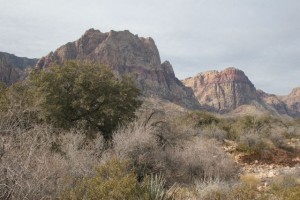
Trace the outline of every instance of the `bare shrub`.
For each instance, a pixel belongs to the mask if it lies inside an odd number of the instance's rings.
[[[195,184],[195,188],[196,192],[195,196],[197,196],[197,199],[206,200],[207,200],[226,199],[226,195],[232,188],[231,183],[217,180],[212,180],[208,181],[196,181]]]
[[[277,132],[273,132],[269,137],[269,138],[275,146],[279,148],[283,148],[287,146],[286,142],[284,141],[286,140],[283,134]]]
[[[78,131],[64,132],[57,133],[57,131],[48,126],[36,126],[28,130],[17,131],[18,129],[11,128],[9,134],[1,134],[0,181],[0,192],[3,199],[30,199],[55,198],[65,187],[71,187],[76,177],[81,177],[93,173],[95,164],[98,164],[98,150],[102,148],[102,139],[98,138],[95,142],[90,142],[86,140],[85,136]]]
[[[162,131],[150,123],[141,123],[140,121],[136,121],[128,126],[119,128],[114,134],[113,140],[114,152],[123,159],[128,159],[132,160],[134,166],[138,171],[138,175],[162,173],[166,178],[168,186],[173,185],[175,182],[191,184],[195,179],[220,179],[222,180],[234,178],[234,174],[236,174],[236,167],[233,160],[227,155],[215,140],[200,139],[190,134],[187,129],[181,129],[173,126],[169,131]],[[170,139],[173,132],[176,135],[190,135],[185,137],[179,137],[177,139]],[[169,139],[162,142],[160,135]],[[191,140],[193,137],[195,141]]]
[[[202,136],[209,139],[215,139],[219,141],[225,141],[223,140],[228,139],[228,133],[224,130],[221,129],[216,126],[212,125],[212,126],[206,128],[202,130],[202,134],[200,135]]]
[[[196,180],[227,180],[236,178],[237,167],[235,164],[233,159],[229,157],[219,145],[216,141],[212,140],[207,140],[196,138],[195,141],[189,142],[186,143],[184,148],[179,148],[169,149],[167,157],[168,161],[169,168],[173,169],[173,173],[176,174],[178,180],[185,183],[190,183]]]
[[[130,159],[135,167],[138,175],[142,177],[146,173],[150,173],[159,172],[159,154],[161,147],[159,144],[158,140],[154,133],[155,128],[149,124],[145,124],[140,121],[135,121],[127,126],[119,128],[113,135],[113,145],[114,151],[120,158],[125,159]]]
[[[238,142],[238,147],[236,148],[240,151],[248,153],[253,153],[259,151],[261,151],[268,148],[268,144],[265,141],[260,135],[256,133],[251,132],[240,136],[240,138]]]
[[[166,154],[166,149],[182,145],[184,141],[190,140],[194,132],[189,130],[188,127],[181,127],[175,126],[173,122],[168,119],[161,112],[153,112],[146,116],[140,116],[140,118],[134,122],[120,128],[113,134],[113,148],[115,153],[122,158],[128,159],[132,160],[133,164],[138,171],[138,175],[143,176],[146,174],[160,173],[166,171],[166,165],[165,167],[167,152]]]

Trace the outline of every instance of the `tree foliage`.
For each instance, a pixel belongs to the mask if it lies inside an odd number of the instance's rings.
[[[117,78],[108,67],[96,64],[75,62],[66,62],[61,65],[54,65],[45,70],[32,73],[29,78],[30,84],[36,88],[36,99],[41,108],[42,114],[47,122],[62,128],[68,129],[79,124],[84,125],[84,127],[91,131],[96,130],[101,131],[105,139],[110,139],[112,131],[120,124],[127,122],[134,118],[136,109],[140,106],[141,102],[138,97],[139,91],[135,86],[132,80],[128,77]]]

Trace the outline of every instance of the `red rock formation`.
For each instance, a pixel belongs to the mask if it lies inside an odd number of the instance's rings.
[[[199,104],[191,89],[186,87],[176,78],[170,63],[168,62],[161,63],[161,62],[158,50],[152,38],[145,38],[134,35],[128,31],[119,31],[121,32],[111,31],[108,33],[103,33],[98,30],[90,29],[78,40],[74,42],[70,42],[62,46],[55,51],[40,59],[37,64],[37,68],[43,69],[48,67],[54,63],[61,63],[67,60],[86,60],[103,64],[110,66],[117,75],[121,75],[131,73],[135,78],[138,86],[146,96],[156,96],[179,104],[191,108],[198,108]]]
[[[202,107],[209,110],[213,111],[224,112],[230,111],[236,108],[241,105],[251,103],[251,101],[256,101],[258,100],[255,87],[250,81],[243,71],[233,68],[228,68],[220,72],[216,71],[210,71],[198,74],[194,77],[183,80],[184,85],[192,88]]]

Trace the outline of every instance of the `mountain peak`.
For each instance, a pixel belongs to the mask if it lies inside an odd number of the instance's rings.
[[[221,112],[226,112],[234,109],[241,105],[249,103],[254,100],[256,102],[257,98],[256,90],[254,86],[245,74],[244,72],[236,68],[230,67],[221,71],[211,70],[206,72],[200,73],[194,77],[183,80],[184,85],[192,88],[201,105],[205,108],[209,110]]]
[[[77,41],[68,43],[60,47],[55,51],[40,59],[37,65],[37,67],[41,69],[49,67],[54,63],[62,63],[68,60],[85,60],[110,66],[116,75],[132,74],[138,86],[142,91],[145,96],[156,96],[160,98],[169,100],[187,107],[199,108],[199,104],[191,89],[187,88],[175,77],[171,63],[161,63],[160,56],[154,41],[151,37],[144,38],[133,34],[127,30],[121,31],[111,31],[104,33],[94,29],[88,29]]]
[[[296,96],[300,97],[300,87],[295,87],[297,88],[294,88],[290,94],[287,96]]]

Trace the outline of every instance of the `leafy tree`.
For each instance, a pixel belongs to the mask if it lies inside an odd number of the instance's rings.
[[[96,130],[101,131],[105,139],[110,139],[112,131],[120,124],[127,122],[135,117],[135,110],[140,106],[141,102],[138,97],[140,93],[134,84],[132,80],[128,77],[117,78],[108,67],[96,64],[70,61],[60,65],[53,65],[46,70],[33,72],[29,77],[29,81],[36,89],[36,98],[41,108],[42,114],[47,122],[59,127],[68,129],[79,124],[84,125],[84,127],[91,131]]]

